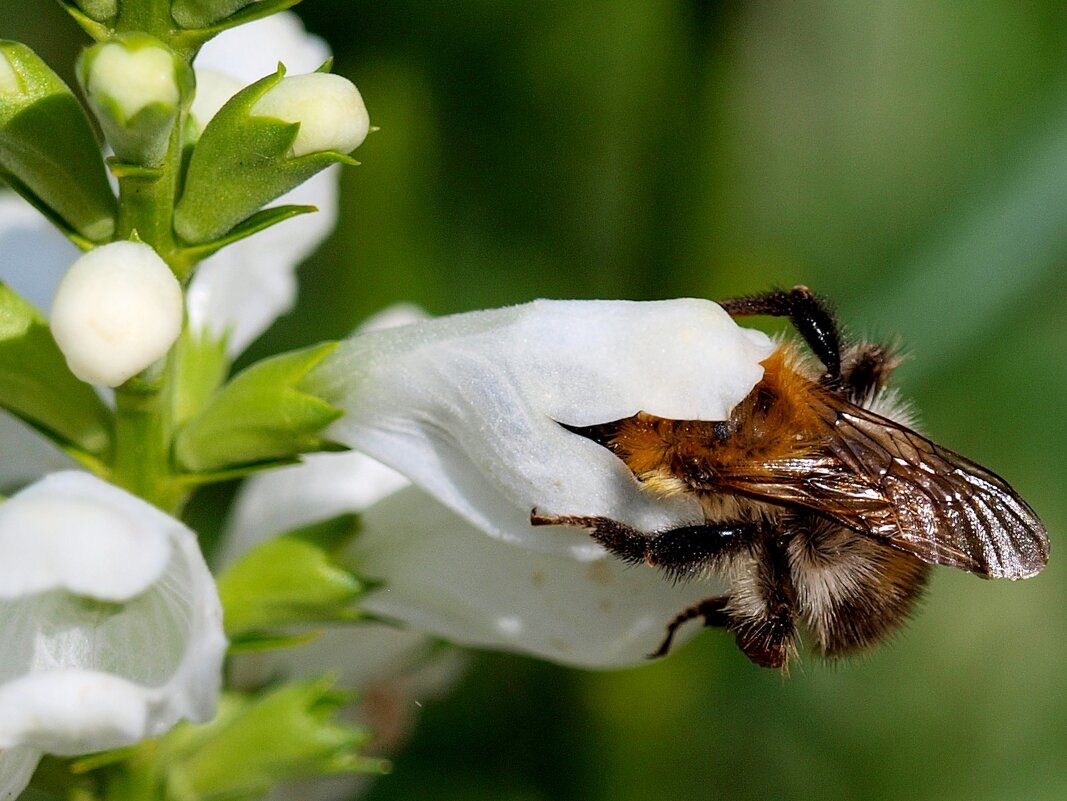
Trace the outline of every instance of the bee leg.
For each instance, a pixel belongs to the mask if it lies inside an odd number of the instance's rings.
[[[731,621],[725,610],[729,600],[729,596],[718,596],[706,599],[685,609],[667,624],[665,636],[657,650],[649,655],[650,659],[663,657],[669,654],[676,631],[687,622],[700,617],[704,617],[704,626],[709,627],[727,627]]]
[[[723,628],[734,634],[737,647],[757,666],[772,668],[786,668],[790,657],[795,651],[796,633],[793,609],[787,604],[775,604],[757,617],[746,616],[732,604],[731,596],[725,595],[706,599],[684,610],[668,623],[665,636],[659,647],[648,658],[659,658],[669,654],[676,631],[688,621],[702,617],[705,627]]]
[[[660,532],[645,533],[607,517],[557,516],[544,516],[533,510],[530,520],[532,525],[563,525],[585,528],[594,540],[614,555],[631,564],[643,563],[661,570],[673,580],[678,581],[703,575],[714,558],[734,553],[745,548],[755,533],[754,525],[742,523],[704,524],[681,527]]]
[[[804,339],[813,353],[826,367],[825,383],[835,387],[840,381],[842,341],[835,317],[828,303],[802,284],[790,290],[773,290],[765,293],[721,301],[718,304],[732,316],[763,315],[788,318],[796,330]]]
[[[734,634],[739,649],[755,664],[764,667],[785,669],[796,650],[797,636],[796,624],[798,604],[787,554],[783,546],[767,537],[754,542],[752,570],[744,579],[734,583],[727,612],[729,619],[726,628]]]

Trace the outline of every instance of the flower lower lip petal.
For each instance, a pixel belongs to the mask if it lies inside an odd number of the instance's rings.
[[[26,675],[0,686],[0,707],[4,712],[0,725],[0,747],[24,745],[57,754],[76,754],[128,744],[146,735],[148,709],[145,689],[111,674],[96,671],[56,670]]]

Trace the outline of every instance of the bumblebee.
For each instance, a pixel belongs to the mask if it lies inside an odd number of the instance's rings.
[[[671,620],[655,656],[667,655],[677,629],[693,619],[732,632],[741,651],[758,666],[785,669],[796,653],[801,625],[811,632],[816,650],[828,658],[852,654],[873,646],[899,627],[913,609],[933,565],[947,565],[987,578],[1023,579],[1037,574],[1050,555],[1046,530],[1031,507],[998,475],[914,432],[908,410],[886,385],[899,360],[893,348],[874,343],[845,341],[828,304],[803,286],[725,301],[720,304],[731,316],[768,315],[789,318],[811,353],[786,340],[763,362],[764,377],[724,421],[669,420],[640,412],[632,417],[568,430],[602,445],[624,462],[647,491],[667,496],[685,493],[699,500],[704,521],[665,531],[643,532],[605,517],[531,515],[531,524],[584,527],[596,542],[627,563],[651,565],[673,582],[716,575],[726,580],[728,591],[688,607]]]

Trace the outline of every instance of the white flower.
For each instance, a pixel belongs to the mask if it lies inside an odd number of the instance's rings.
[[[489,535],[546,553],[566,553],[587,559],[600,551],[568,529],[534,529],[528,524],[531,510],[560,515],[607,515],[648,531],[686,524],[701,516],[696,503],[684,497],[665,500],[643,492],[628,470],[607,450],[562,428],[559,423],[581,426],[621,419],[642,411],[670,419],[723,420],[762,377],[761,361],[773,350],[768,336],[736,325],[724,310],[709,301],[685,299],[644,303],[620,301],[539,301],[521,306],[452,316],[350,338],[325,360],[305,384],[347,412],[326,434],[391,466]]]
[[[161,734],[182,719],[205,721],[214,714],[226,644],[216,589],[190,529],[145,502],[87,474],[73,471],[51,474],[0,505],[0,639],[5,643],[0,662],[0,798],[13,797],[42,752],[71,755],[128,745]]]
[[[139,242],[119,241],[98,247],[82,256],[69,268],[56,291],[52,309],[51,330],[73,373],[83,381],[115,387],[124,382],[163,357],[180,334],[183,321],[182,289],[167,265],[150,246]]]
[[[325,362],[317,379],[348,412],[332,429],[333,436],[391,465],[399,473],[360,454],[319,454],[300,466],[257,477],[247,484],[234,511],[231,548],[238,550],[267,535],[344,512],[361,511],[361,531],[346,554],[354,569],[385,584],[360,603],[366,610],[461,644],[519,651],[582,667],[615,667],[642,662],[661,640],[665,622],[681,609],[712,593],[701,583],[673,585],[649,569],[631,569],[607,555],[578,530],[531,528],[528,517],[534,506],[548,513],[606,515],[652,530],[695,522],[701,512],[683,498],[669,503],[646,496],[628,471],[605,449],[565,431],[556,421],[579,425],[617,419],[644,410],[667,417],[722,420],[761,378],[760,360],[770,354],[771,343],[763,334],[738,328],[720,308],[706,301],[685,300],[654,303],[541,301],[509,309],[460,315],[356,336]],[[359,631],[349,634],[357,648]]]
[[[361,95],[355,85],[341,76],[327,73],[312,73],[284,78],[261,97],[251,110],[254,115],[272,117],[301,125],[291,149],[291,156],[298,157],[312,153],[330,151],[349,153],[362,144],[369,131],[369,116]]]

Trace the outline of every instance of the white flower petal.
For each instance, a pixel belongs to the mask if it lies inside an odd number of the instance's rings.
[[[333,228],[336,221],[338,169],[335,165],[320,172],[279,199],[275,205],[311,205],[318,208],[317,212],[286,221],[228,247],[201,263],[187,293],[186,299],[190,326],[195,330],[205,331],[217,339],[228,334],[227,351],[231,357],[240,353],[281,315],[290,310],[297,296],[296,269],[318,246]]]
[[[296,14],[286,12],[277,14],[230,29],[206,43],[197,56],[194,66],[198,69],[207,68],[232,76],[247,84],[275,72],[280,61],[290,74],[314,72],[330,57],[329,47],[323,39],[306,32],[302,22]]]
[[[180,97],[175,71],[175,57],[161,46],[132,46],[114,40],[90,51],[89,72],[87,79],[87,94],[96,101],[116,104],[121,116],[121,123],[125,124],[145,107],[154,104],[176,106]]]
[[[182,525],[139,499],[84,473],[73,471],[50,475],[0,505],[0,598],[11,598],[58,588],[98,600],[125,601],[143,592],[159,578],[171,555],[170,539]]]
[[[348,513],[361,511],[409,484],[408,480],[397,472],[362,454],[346,453],[342,454],[315,454],[306,456],[303,464],[273,470],[254,477],[245,482],[232,511],[226,539],[222,548],[222,563],[229,563],[256,545],[278,534],[321,520]]]
[[[317,206],[318,212],[287,221],[226,248],[202,263],[188,289],[187,300],[190,326],[217,339],[227,335],[227,354],[234,358],[294,304],[297,292],[296,269],[318,246],[336,224],[338,168],[327,168],[273,203]],[[193,64],[207,96],[201,101],[194,101],[194,115],[202,126],[233,92],[223,84],[225,75],[245,85],[274,72],[281,61],[290,75],[314,72],[330,57],[329,48],[321,38],[307,33],[297,15],[285,12],[230,29],[204,45]]]
[[[200,130],[202,130],[228,100],[242,88],[243,84],[234,77],[225,74],[209,68],[199,68],[195,70],[196,80],[196,89],[190,112]]]
[[[715,588],[704,583],[674,586],[650,569],[630,569],[594,546],[591,561],[534,552],[492,539],[382,465],[358,453],[309,456],[306,464],[265,473],[248,481],[237,500],[229,529],[230,549],[236,553],[273,534],[345,512],[361,512],[361,531],[348,550],[350,563],[360,574],[384,581],[384,587],[361,601],[361,607],[457,643],[529,653],[563,663],[594,667],[614,667],[641,662],[661,642],[665,623],[688,604],[712,594]],[[278,670],[296,672],[335,665],[361,679],[397,666],[397,654],[385,647],[366,649],[363,628],[327,631],[313,649],[255,658],[259,678]],[[565,535],[578,544],[590,542],[583,531],[568,528]],[[402,640],[383,635],[403,650]]]
[[[582,426],[619,419],[643,410],[666,418],[722,420],[762,377],[761,362],[774,348],[766,335],[739,328],[720,307],[707,301],[679,300],[647,303],[616,301],[540,301],[512,308],[453,316],[351,338],[326,360],[315,377],[320,391],[347,413],[328,430],[328,435],[393,467],[490,535],[540,551],[593,559],[601,550],[567,529],[530,527],[529,516],[534,507],[546,514],[605,515],[650,532],[703,519],[696,503],[684,497],[663,500],[644,492],[623,464],[605,449],[562,428],[556,421]]]
[[[251,108],[251,115],[280,119],[300,126],[291,150],[293,158],[318,152],[333,151],[347,154],[355,150],[365,140],[370,128],[369,115],[361,95],[353,83],[339,75],[319,72],[286,77],[265,93]]]
[[[0,801],[15,801],[28,784],[42,755],[38,750],[24,747],[0,749]]]
[[[37,750],[68,754],[121,746],[160,734],[182,719],[204,721],[213,715],[221,680],[221,666],[226,647],[217,592],[192,531],[150,505],[88,474],[71,472],[52,475],[0,505],[0,640],[5,644],[0,660],[0,748],[28,745]]]
[[[124,745],[140,740],[147,728],[143,689],[128,681],[107,673],[93,671],[62,670],[29,674],[0,686],[0,708],[6,713],[0,720],[0,748],[20,744],[62,755],[72,755]]]
[[[61,234],[35,209],[15,193],[0,190],[0,279],[44,312],[48,313],[57,287],[68,267],[79,255],[79,250]]]
[[[413,486],[397,493],[368,509],[362,516],[363,531],[350,548],[351,561],[364,575],[385,580],[384,586],[360,603],[364,610],[402,621],[456,643],[531,654],[560,663],[585,667],[608,668],[641,663],[662,641],[665,624],[682,609],[715,593],[715,587],[703,582],[673,585],[650,569],[631,568],[609,556],[584,563],[565,556],[538,553],[488,537]],[[586,536],[582,531],[570,530],[576,540]],[[695,631],[679,632],[684,637]]]

